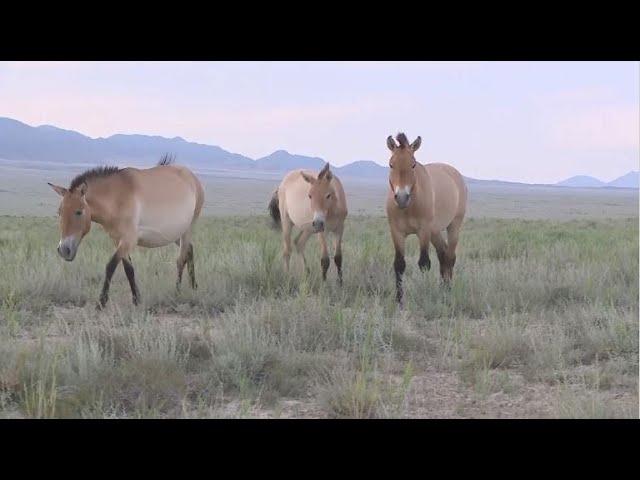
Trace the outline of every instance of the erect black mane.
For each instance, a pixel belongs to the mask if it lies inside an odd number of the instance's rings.
[[[398,142],[400,146],[400,148],[405,148],[409,147],[409,141],[405,134],[406,133],[401,132],[397,134],[396,139]]]
[[[162,158],[160,160],[157,165],[159,166],[170,165],[174,163],[175,161],[175,156],[173,156],[168,154],[164,154]]]
[[[74,191],[78,187],[84,183],[92,179],[106,177],[110,176],[120,171],[120,167],[110,166],[100,166],[88,170],[76,176],[71,182],[69,189],[69,191]]]

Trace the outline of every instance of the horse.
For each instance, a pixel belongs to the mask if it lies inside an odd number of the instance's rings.
[[[195,175],[184,166],[173,164],[172,159],[165,155],[156,166],[147,169],[125,168],[102,166],[90,169],[75,177],[67,188],[48,183],[62,198],[58,211],[61,236],[57,250],[60,256],[66,261],[73,261],[82,240],[90,230],[92,222],[99,223],[115,243],[115,252],[107,263],[104,282],[97,309],[104,308],[108,300],[111,277],[121,261],[131,289],[134,306],[140,302],[140,294],[136,282],[130,254],[137,245],[148,248],[153,248],[175,243],[180,247],[177,263],[177,277],[176,288],[180,288],[184,266],[188,265],[190,284],[193,289],[197,288],[195,276],[192,230],[201,212],[204,201],[204,189]]]
[[[387,217],[395,250],[394,268],[396,277],[396,299],[401,305],[403,296],[402,279],[406,266],[404,257],[406,236],[413,234],[418,235],[420,247],[419,268],[430,270],[429,244],[433,243],[439,259],[441,277],[445,284],[449,285],[452,278],[460,229],[466,212],[467,188],[462,175],[452,166],[442,163],[434,163],[423,165],[417,162],[414,155],[422,143],[420,135],[411,145],[403,132],[396,135],[397,145],[391,135],[387,139],[387,145],[392,154],[389,163],[389,189],[386,204]],[[447,229],[447,242],[441,232]]]
[[[318,234],[321,245],[321,264],[323,280],[325,280],[330,263],[325,235],[325,231],[332,232],[335,236],[335,250],[334,261],[337,268],[338,281],[342,286],[342,239],[347,212],[346,196],[341,182],[330,170],[328,162],[316,176],[312,171],[299,169],[287,173],[278,187],[273,193],[268,207],[275,226],[282,229],[283,243],[283,255],[285,271],[289,272],[289,263],[291,248],[291,232],[294,225],[302,229],[294,241],[297,252],[301,255],[304,266],[308,271],[304,250],[307,241],[312,234]]]

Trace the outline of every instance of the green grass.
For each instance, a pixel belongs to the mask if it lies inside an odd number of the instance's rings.
[[[415,384],[429,385],[435,372],[449,377],[456,388],[450,397],[460,415],[504,416],[495,395],[514,405],[510,416],[593,417],[638,417],[638,219],[556,221],[544,220],[469,219],[462,230],[453,282],[449,290],[440,285],[436,256],[432,249],[432,271],[419,272],[417,239],[408,240],[404,311],[397,308],[394,298],[393,251],[385,218],[353,215],[347,220],[343,248],[344,287],[338,288],[333,262],[326,283],[321,280],[318,241],[311,239],[306,252],[311,274],[305,275],[294,253],[290,277],[282,269],[280,233],[269,229],[267,216],[230,218],[204,217],[194,236],[198,291],[192,291],[185,280],[180,294],[175,289],[177,246],[137,251],[132,256],[143,304],[134,308],[123,268],[116,270],[106,311],[94,311],[113,244],[96,224],[71,264],[61,260],[55,251],[59,236],[54,218],[0,217],[0,417],[203,417],[300,416],[364,418],[416,416],[416,397],[439,417],[436,399],[411,387]],[[537,392],[535,402],[526,400],[531,388]]]

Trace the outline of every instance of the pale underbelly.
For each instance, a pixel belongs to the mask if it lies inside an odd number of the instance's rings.
[[[295,226],[301,228],[310,227],[313,219],[313,213],[310,208],[304,206],[287,204],[287,212],[289,217]]]
[[[432,232],[441,232],[447,228],[454,218],[454,214],[448,214],[442,215],[436,215],[433,221],[432,226]]]
[[[399,230],[405,232],[406,235],[418,234],[423,225],[425,225],[420,218],[415,218],[405,214],[396,220],[396,224]],[[434,217],[429,226],[429,230],[433,233],[441,232],[446,229],[453,219],[453,215],[441,214]]]
[[[165,246],[176,241],[190,228],[191,224],[192,218],[185,216],[183,220],[177,221],[178,220],[169,221],[165,220],[161,222],[154,222],[153,224],[145,223],[141,223],[138,227],[138,245],[150,248]]]
[[[145,205],[141,209],[138,221],[137,234],[138,239],[137,244],[140,246],[151,248],[164,246],[175,242],[191,228],[195,206],[195,196],[170,205],[165,205],[158,202],[152,205]]]

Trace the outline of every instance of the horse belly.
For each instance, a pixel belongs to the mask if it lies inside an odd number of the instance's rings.
[[[191,227],[195,208],[195,197],[192,202],[185,202],[181,205],[173,205],[169,207],[161,208],[148,209],[141,215],[138,227],[138,245],[151,248],[163,246],[167,245],[176,241]]]
[[[434,208],[433,231],[441,231],[447,228],[454,218],[458,210],[459,196],[455,183],[448,177],[440,178],[438,183],[432,182],[434,190]]]
[[[455,216],[455,209],[446,208],[436,209],[433,222],[433,230],[438,232],[446,229],[453,220]]]
[[[299,228],[304,228],[310,226],[313,220],[313,215],[309,208],[307,212],[306,209],[295,206],[288,210],[289,217],[295,226]]]

